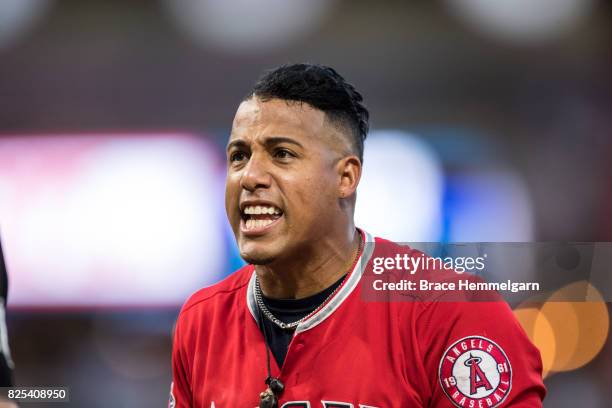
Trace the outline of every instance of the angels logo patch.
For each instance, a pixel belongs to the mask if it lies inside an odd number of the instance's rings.
[[[504,400],[510,392],[512,381],[512,371],[510,362],[503,349],[490,339],[479,336],[470,336],[458,340],[446,350],[440,362],[439,373],[439,378],[442,388],[448,397],[457,407],[468,408],[483,408],[498,407]]]

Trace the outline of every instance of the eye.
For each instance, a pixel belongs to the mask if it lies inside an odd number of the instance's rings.
[[[239,162],[245,160],[247,157],[246,153],[242,151],[234,151],[236,152],[232,152],[229,156],[229,162],[232,163]]]
[[[295,157],[295,156],[292,152],[287,149],[282,148],[278,148],[274,153],[274,157],[276,158],[283,159],[287,159]]]

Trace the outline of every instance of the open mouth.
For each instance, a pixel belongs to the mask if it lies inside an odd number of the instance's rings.
[[[246,205],[241,211],[242,223],[244,231],[260,231],[265,229],[282,217],[283,213],[280,208],[270,205]]]

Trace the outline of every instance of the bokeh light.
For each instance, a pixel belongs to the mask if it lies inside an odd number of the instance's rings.
[[[514,313],[531,340],[540,351],[543,364],[543,372],[545,377],[554,373],[575,370],[591,362],[601,351],[607,339],[609,331],[609,315],[607,305],[598,290],[586,281],[578,281],[565,286],[555,292],[538,308],[528,301],[516,308]],[[574,301],[583,297],[585,301]]]
[[[450,10],[472,27],[492,37],[516,44],[537,44],[566,34],[592,11],[594,0],[540,0],[536,1],[528,0],[447,0]]]
[[[554,330],[544,314],[540,312],[538,308],[522,308],[514,311],[516,317],[535,346],[539,349],[541,356],[543,368],[543,378],[547,376],[554,362],[556,350],[556,340]]]
[[[439,240],[441,232],[441,224],[443,177],[441,165],[434,151],[424,142],[413,135],[395,130],[378,130],[370,133],[366,142],[363,174],[357,193],[358,197],[355,216],[356,225],[364,228],[374,235],[400,242],[429,242]]]
[[[0,213],[7,266],[11,276],[11,302],[18,305],[105,305],[180,304],[194,290],[220,278],[224,272],[225,244],[220,233],[224,226],[220,156],[204,140],[181,134],[147,135],[48,136],[23,138],[3,138],[0,142]]]
[[[557,341],[563,345],[566,341],[573,342],[568,331],[576,332],[577,340],[574,348],[571,343],[564,349],[564,353],[556,354],[555,363],[552,368],[553,371],[567,371],[579,368],[590,362],[602,349],[606,341],[609,331],[609,315],[606,303],[597,289],[585,281],[579,281],[566,286],[553,294],[544,306],[541,311],[549,319],[557,313],[559,313],[558,318],[560,325],[568,314],[576,316],[575,320],[565,321],[564,331]],[[584,302],[564,302],[560,300],[575,298],[579,295],[588,296]],[[559,312],[563,311],[550,305],[556,304],[571,308],[571,312],[567,311],[565,315]]]
[[[2,0],[0,3],[0,49],[9,47],[13,45],[32,29],[42,19],[53,3],[51,0]]]
[[[329,11],[335,2],[326,0],[261,0],[257,1],[243,0],[232,1],[216,0],[165,0],[164,4],[180,29],[197,43],[219,49],[226,52],[255,54],[264,51],[269,51],[287,46],[303,37],[316,28]]]
[[[450,242],[529,242],[533,240],[534,228],[532,201],[529,191],[524,181],[516,172],[501,169],[474,173],[461,173],[449,177],[445,207],[447,221],[445,237]]]

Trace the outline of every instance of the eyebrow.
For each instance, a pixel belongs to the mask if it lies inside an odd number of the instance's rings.
[[[264,145],[269,146],[278,145],[276,144],[286,143],[293,144],[299,147],[303,148],[303,145],[297,141],[291,138],[282,136],[274,136],[264,139]],[[228,151],[234,147],[245,147],[249,145],[242,139],[236,139],[228,143],[226,150]]]
[[[247,145],[247,144],[244,140],[240,139],[236,139],[230,142],[229,142],[226,148],[226,151],[229,151],[231,148],[236,147],[246,147]]]

